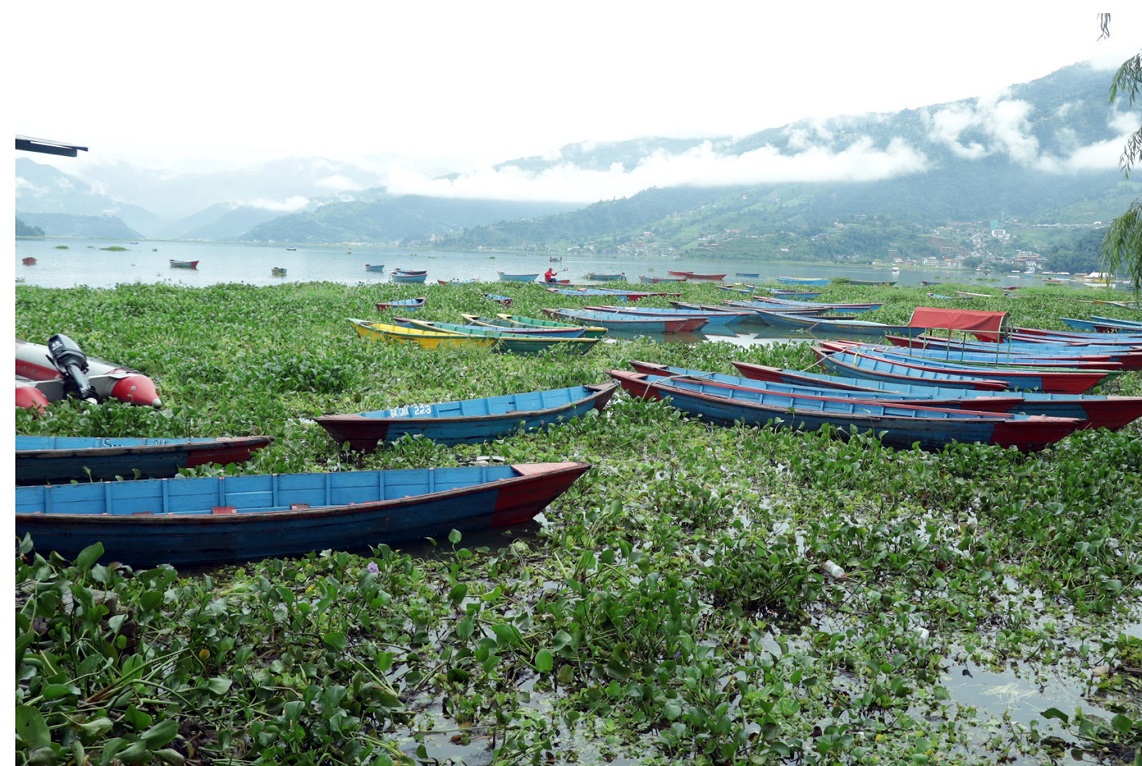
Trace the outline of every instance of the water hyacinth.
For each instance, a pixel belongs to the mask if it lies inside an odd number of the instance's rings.
[[[453,448],[411,438],[373,452],[344,452],[312,420],[315,416],[598,382],[633,359],[732,374],[734,360],[808,370],[815,360],[803,344],[666,343],[650,338],[607,340],[585,355],[517,357],[363,342],[344,319],[375,312],[375,303],[428,294],[422,318],[446,321],[487,311],[481,286],[289,283],[269,287],[125,285],[110,290],[16,288],[16,335],[36,342],[64,330],[91,355],[141,369],[156,381],[166,405],[161,410],[75,401],[54,404],[40,417],[17,411],[16,433],[54,435],[208,436],[267,432],[276,440],[245,464],[184,470],[198,476],[581,460],[594,467],[543,513],[544,521],[497,534],[467,534],[395,548],[363,541],[361,551],[327,551],[201,571],[139,570],[102,563],[95,547],[68,563],[23,543],[16,554],[16,755],[25,762],[428,763],[1046,763],[1078,756],[1091,762],[1130,763],[1142,742],[1138,678],[1142,516],[1142,429],[1078,432],[1034,456],[986,445],[957,444],[936,452],[888,448],[874,435],[704,425],[665,403],[618,395],[604,411],[546,431]],[[874,321],[905,322],[924,291],[847,285],[827,288],[823,301],[884,300]],[[1004,307],[1021,326],[1061,327],[1055,292],[1029,289]],[[515,312],[538,317],[543,306],[575,305],[536,286],[502,284]],[[1104,392],[1142,395],[1139,372],[1117,377]],[[717,303],[715,286],[679,285],[692,303]]]

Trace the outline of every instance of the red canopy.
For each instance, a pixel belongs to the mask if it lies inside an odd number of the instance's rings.
[[[972,332],[982,340],[996,341],[1011,331],[1007,312],[994,312],[928,307],[916,307],[909,322],[909,326],[930,329],[962,330]]]

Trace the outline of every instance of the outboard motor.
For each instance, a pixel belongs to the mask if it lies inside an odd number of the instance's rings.
[[[48,348],[52,363],[61,374],[64,382],[64,390],[68,395],[93,400],[98,399],[95,389],[86,375],[89,368],[86,356],[75,341],[64,335],[58,334],[51,337],[48,342]]]

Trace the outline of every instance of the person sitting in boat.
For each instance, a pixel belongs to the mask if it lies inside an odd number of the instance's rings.
[[[547,283],[556,283],[556,276],[557,272],[550,266],[544,274],[544,281]]]

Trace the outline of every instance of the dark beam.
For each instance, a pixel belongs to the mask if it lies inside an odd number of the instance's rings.
[[[79,151],[88,151],[88,147],[68,144],[60,142],[33,138],[22,136],[15,136],[15,149],[20,150],[64,156],[76,157]]]

